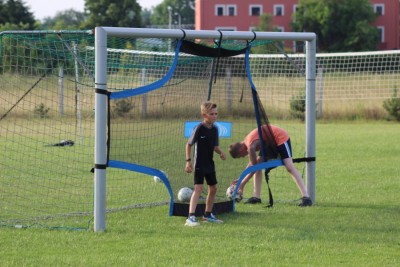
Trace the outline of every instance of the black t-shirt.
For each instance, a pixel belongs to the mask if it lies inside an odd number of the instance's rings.
[[[201,123],[195,127],[190,138],[189,137],[188,144],[190,145],[194,145],[193,164],[195,171],[201,171],[205,173],[210,173],[215,172],[215,167],[213,159],[214,148],[219,145],[218,133],[218,129],[214,124],[211,128],[207,128],[203,123]]]

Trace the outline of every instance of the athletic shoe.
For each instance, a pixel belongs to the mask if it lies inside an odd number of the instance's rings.
[[[311,204],[313,204],[311,199],[308,197],[303,197],[301,198],[301,202],[298,206],[302,207],[311,206],[313,205]]]
[[[186,221],[185,226],[196,227],[194,226],[199,226],[200,224],[197,220],[195,216],[192,216],[188,217]]]
[[[244,204],[257,204],[261,203],[261,199],[256,197],[252,197],[248,199]]]
[[[223,223],[223,221],[219,219],[218,219],[212,214],[208,217],[203,216],[202,221],[202,222],[206,222],[219,223],[219,224]]]

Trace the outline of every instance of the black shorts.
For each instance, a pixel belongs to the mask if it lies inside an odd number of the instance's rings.
[[[204,179],[206,180],[207,184],[208,185],[212,186],[217,184],[216,173],[214,172],[210,173],[206,173],[206,174],[201,171],[195,171],[194,176],[194,184],[204,184]]]
[[[277,148],[278,152],[281,157],[281,159],[291,158],[292,156],[292,151],[290,139],[289,138],[286,142],[281,145],[277,146]]]

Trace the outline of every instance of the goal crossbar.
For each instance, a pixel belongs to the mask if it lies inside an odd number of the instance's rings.
[[[311,42],[316,40],[316,34],[307,32],[267,32],[245,31],[228,31],[206,30],[194,30],[172,29],[162,29],[140,28],[96,27],[95,31],[96,35],[101,32],[104,34],[111,35],[117,37],[130,37],[153,38],[168,38],[209,39],[241,40],[278,40],[301,41],[309,41]]]

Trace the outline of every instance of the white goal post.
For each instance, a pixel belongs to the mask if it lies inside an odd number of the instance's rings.
[[[305,76],[306,86],[306,110],[305,114],[306,126],[306,147],[305,156],[310,158],[315,157],[315,119],[316,115],[315,108],[316,53],[316,35],[312,33],[276,32],[226,31],[193,30],[161,29],[126,28],[102,27],[95,27],[95,89],[96,93],[95,98],[95,163],[94,186],[94,232],[104,231],[106,227],[105,223],[106,213],[106,175],[107,153],[107,41],[108,37],[129,37],[152,38],[165,38],[180,39],[184,38],[193,39],[199,38],[203,39],[238,40],[260,40],[283,41],[302,41],[306,43],[305,49],[306,65]],[[306,177],[307,187],[311,198],[315,202],[315,161],[306,162]]]

